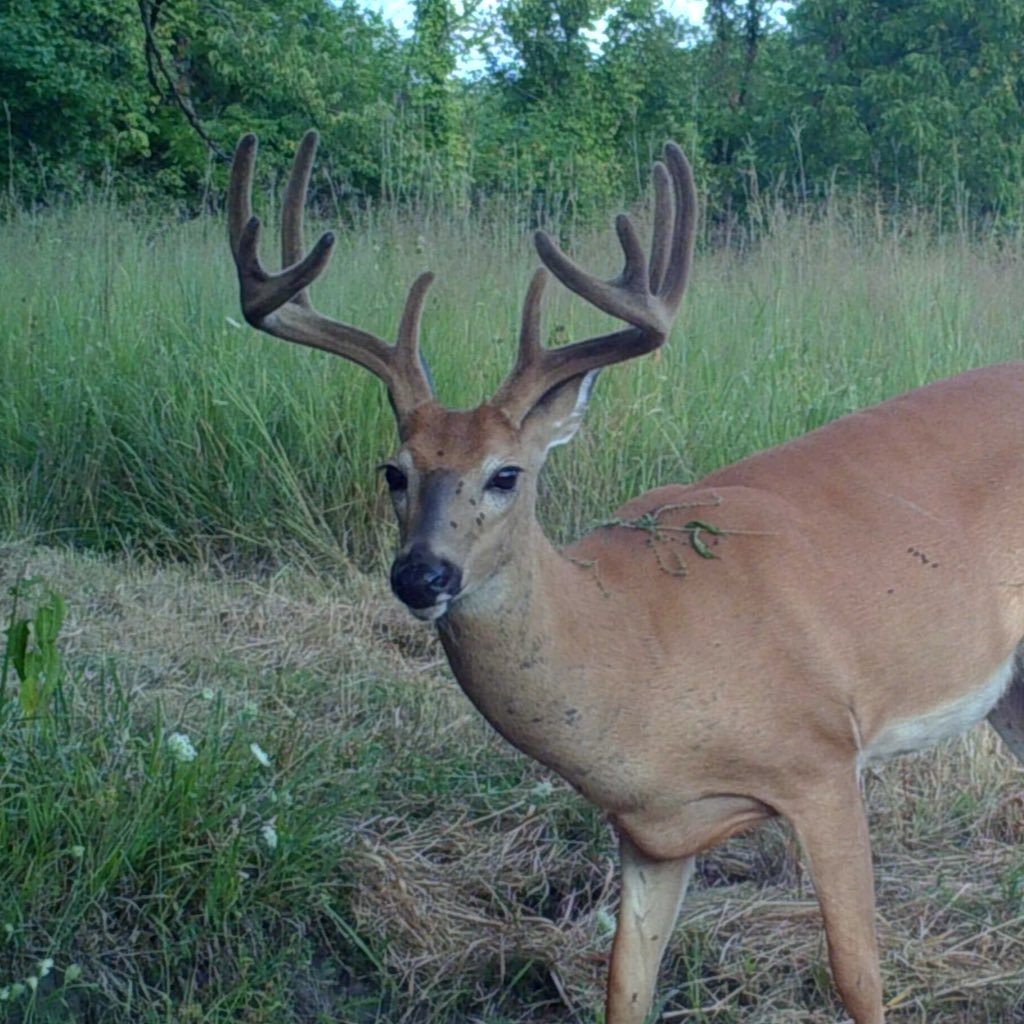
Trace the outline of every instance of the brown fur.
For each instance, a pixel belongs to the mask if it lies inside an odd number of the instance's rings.
[[[628,328],[551,350],[540,345],[540,304],[547,272],[537,271],[526,295],[517,363],[492,402],[468,411],[447,411],[434,401],[418,348],[419,317],[431,275],[420,275],[409,292],[396,346],[315,311],[305,290],[328,262],[334,238],[324,235],[307,257],[302,253],[302,208],[317,138],[309,132],[299,148],[282,212],[285,268],[276,275],[262,269],[250,199],[255,138],[244,137],[236,152],[228,203],[229,232],[246,318],[265,332],[353,359],[387,383],[403,444],[389,469],[402,542],[392,582],[419,617],[436,620],[453,672],[470,699],[507,740],[555,770],[610,815],[622,838],[622,900],[609,974],[606,1024],[643,1024],[651,1006],[658,967],[697,853],[775,814],[788,817],[801,841],[820,901],[836,986],[855,1024],[881,1024],[883,1016],[870,846],[858,782],[864,763],[932,743],[988,716],[1015,754],[1024,760],[1024,671],[1019,653],[1024,626],[1024,363],[975,370],[902,396],[724,469],[695,485],[662,487],[634,500],[562,554],[552,548],[536,521],[537,479],[549,448],[569,440],[580,422],[596,370],[662,346],[686,285],[693,249],[697,197],[688,163],[671,143],[654,172],[656,200],[650,255],[646,257],[627,218],[617,223],[626,263],[618,277],[602,282],[578,268],[543,233],[535,239],[542,261],[564,284]]]
[[[604,525],[559,554],[548,544],[534,518],[535,483],[530,478],[499,526],[504,560],[475,562],[482,541],[441,529],[430,540],[441,553],[472,569],[466,590],[438,625],[456,678],[482,713],[513,744],[552,767],[610,815],[624,837],[626,903],[640,901],[642,913],[623,918],[612,963],[608,1021],[642,1022],[650,1005],[655,968],[643,940],[645,914],[665,924],[664,902],[680,895],[640,881],[653,871],[683,882],[693,855],[775,813],[793,821],[817,883],[838,987],[856,1024],[882,1021],[881,989],[873,929],[870,854],[857,774],[877,738],[966,698],[1010,661],[1024,631],[1024,363],[973,371],[906,395],[717,472],[695,485],[662,487],[625,505]],[[1018,681],[991,713],[1001,733],[1023,729]],[[475,422],[455,413],[441,434],[454,452],[477,446],[478,461],[491,450],[488,437],[452,439],[453,425]],[[990,711],[990,706],[970,705],[945,730],[967,727]],[[510,449],[505,435],[502,455],[530,464],[531,453]],[[410,439],[416,451],[432,448],[432,434]],[[482,483],[464,468],[468,494]]]

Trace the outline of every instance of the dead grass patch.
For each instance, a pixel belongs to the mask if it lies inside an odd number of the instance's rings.
[[[7,587],[24,574],[43,577],[68,599],[65,656],[83,674],[98,661],[113,661],[127,685],[171,708],[184,722],[202,713],[201,692],[215,688],[229,701],[253,703],[263,722],[297,721],[309,742],[336,745],[339,759],[323,771],[345,770],[364,787],[358,800],[324,809],[324,826],[338,834],[338,862],[348,902],[335,908],[365,950],[361,977],[332,982],[334,1003],[359,993],[361,1008],[339,1018],[354,1021],[595,1021],[616,898],[613,837],[596,814],[541,769],[519,757],[493,736],[450,680],[432,632],[408,620],[392,603],[383,581],[354,574],[334,579],[295,573],[219,579],[184,567],[135,563],[52,549],[0,545],[0,614],[7,615]],[[1024,771],[1002,751],[994,734],[983,729],[929,754],[896,762],[866,778],[877,874],[878,921],[892,1021],[958,1024],[1024,1021]],[[704,857],[661,976],[664,1021],[825,1022],[842,1018],[829,982],[818,909],[787,828],[776,823]]]

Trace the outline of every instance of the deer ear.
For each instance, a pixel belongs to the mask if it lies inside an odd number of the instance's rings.
[[[528,411],[522,422],[523,436],[529,440],[534,440],[546,450],[570,441],[580,426],[600,370],[595,369],[562,382],[549,389]]]

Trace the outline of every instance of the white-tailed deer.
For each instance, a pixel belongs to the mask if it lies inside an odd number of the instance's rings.
[[[494,397],[471,411],[450,411],[436,402],[417,347],[420,316],[431,274],[411,285],[395,346],[315,311],[306,290],[329,262],[334,239],[327,233],[304,255],[302,208],[317,141],[310,132],[299,148],[283,207],[283,271],[267,273],[258,258],[259,223],[250,210],[255,138],[246,135],[236,151],[229,197],[230,236],[246,320],[264,332],[352,359],[385,381],[402,444],[385,469],[402,541],[391,571],[392,589],[417,617],[435,622],[456,679],[477,708],[516,747],[554,769],[609,815],[621,838],[622,896],[609,973],[606,1024],[641,1024],[650,1012],[657,973],[697,853],[776,814],[791,821],[804,851],[821,907],[835,983],[855,1024],[880,1024],[883,1001],[874,925],[872,862],[859,778],[866,763],[927,746],[987,718],[1021,760],[1024,752],[1024,362],[971,371],[850,416],[686,486],[665,486],[637,498],[561,553],[548,542],[535,517],[538,475],[549,449],[573,437],[600,368],[650,352],[664,343],[687,282],[693,251],[696,197],[689,165],[673,144],[654,168],[654,228],[649,257],[625,215],[616,221],[626,263],[617,279],[602,281],[581,270],[542,232],[535,239],[542,263],[569,289],[629,327],[552,350],[541,345],[540,308],[547,272],[538,269],[525,298],[517,363]]]

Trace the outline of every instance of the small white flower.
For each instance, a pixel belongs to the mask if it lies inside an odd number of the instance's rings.
[[[212,701],[215,696],[214,690],[208,687],[202,690],[200,695],[203,700],[208,701]]]
[[[9,986],[0,987],[0,1002],[4,1002],[10,1000],[11,991]]]
[[[39,961],[37,966],[38,974],[40,978],[46,977],[52,970],[54,965],[54,960],[48,957]]]
[[[73,858],[77,860],[81,860],[85,857],[86,849],[84,845],[75,845],[70,848],[70,853]]]
[[[35,976],[30,976],[25,979],[25,983],[31,991],[35,992],[38,986],[39,978]]]
[[[64,973],[65,982],[73,982],[82,976],[82,967],[76,963],[71,963],[66,969]]]
[[[533,798],[542,800],[551,796],[554,791],[554,786],[551,781],[546,779],[538,782],[531,789],[530,794]]]
[[[180,763],[188,763],[194,761],[197,756],[197,752],[190,739],[186,734],[176,732],[169,735],[166,740],[167,747],[173,758]]]
[[[257,742],[251,742],[249,748],[252,754],[262,767],[267,768],[271,767],[271,758],[262,748]]]
[[[269,822],[261,825],[261,835],[268,849],[272,851],[276,850],[278,843],[278,836],[274,822]]]
[[[612,936],[617,931],[615,918],[606,908],[599,908],[596,913],[596,923],[598,932],[603,936]]]

